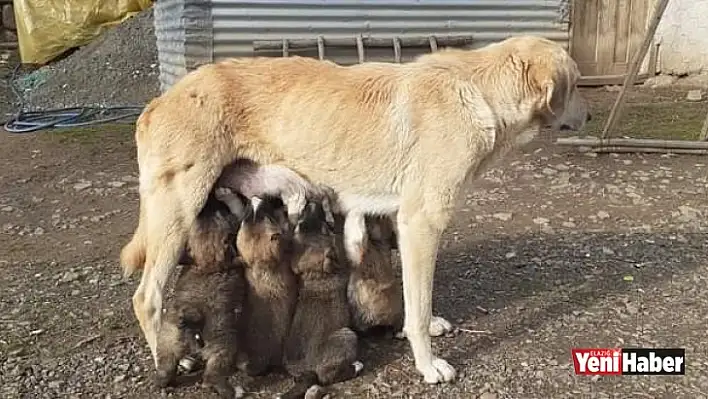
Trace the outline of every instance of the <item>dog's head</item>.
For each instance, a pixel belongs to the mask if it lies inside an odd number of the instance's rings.
[[[520,36],[508,39],[500,44],[508,47],[510,54],[509,67],[515,69],[520,76],[521,90],[532,114],[532,122],[540,126],[549,127],[556,131],[561,130],[580,131],[590,118],[587,102],[579,92],[577,85],[581,75],[576,63],[562,46],[552,41],[543,38],[531,36]]]
[[[290,226],[285,208],[281,199],[268,197],[262,200],[255,197],[246,210],[236,241],[236,246],[241,257],[250,266],[266,263],[271,264],[275,262],[280,262],[290,255],[291,245]]]

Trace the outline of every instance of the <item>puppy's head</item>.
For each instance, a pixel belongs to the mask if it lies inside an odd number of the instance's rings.
[[[576,63],[562,46],[548,39],[532,36],[520,36],[508,39],[504,43],[510,47],[511,58],[510,67],[517,69],[521,74],[522,89],[533,113],[533,118],[541,126],[550,127],[554,130],[566,130],[577,131],[581,130],[590,118],[587,102],[579,92],[577,85],[581,75]]]
[[[298,222],[294,230],[294,237],[298,258],[294,265],[294,271],[298,274],[306,274],[310,273],[321,274],[332,274],[338,272],[342,267],[341,245],[335,232],[333,222],[334,218],[327,206],[326,203],[310,201],[300,215]]]
[[[397,237],[393,223],[390,217],[386,216],[381,216],[377,217],[367,217],[366,222],[368,237],[372,245],[379,247],[393,249],[397,249]]]
[[[191,354],[196,353],[204,347],[204,342],[202,338],[205,322],[205,315],[200,312],[196,307],[190,305],[190,303],[175,303],[172,307],[168,309],[163,319],[161,335],[162,339],[162,345],[168,345],[185,348],[187,353]]]
[[[221,268],[232,263],[236,255],[235,240],[238,230],[238,218],[232,214],[228,207],[214,197],[210,196],[189,233],[187,245],[187,256],[184,263],[192,263],[198,265],[202,268],[207,267]]]
[[[250,266],[267,263],[279,262],[289,256],[291,248],[290,227],[285,207],[280,199],[269,197],[262,199],[254,199],[247,208],[236,241],[238,252],[245,262]]]

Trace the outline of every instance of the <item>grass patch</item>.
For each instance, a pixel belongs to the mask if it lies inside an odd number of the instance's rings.
[[[637,104],[625,104],[622,116],[617,122],[615,129],[611,134],[615,138],[624,137],[675,140],[697,140],[708,110],[708,104],[702,102],[694,103],[665,103]],[[593,119],[587,126],[586,130],[588,135],[599,136],[609,115],[609,110],[593,110]]]
[[[134,124],[107,123],[105,124],[91,125],[82,127],[62,128],[54,128],[40,131],[36,133],[42,141],[55,144],[83,144],[90,145],[100,143],[109,140],[113,142],[128,141],[132,141],[135,127]]]

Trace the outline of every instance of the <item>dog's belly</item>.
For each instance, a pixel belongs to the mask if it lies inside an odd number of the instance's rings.
[[[400,201],[399,196],[391,194],[375,195],[364,195],[344,192],[338,194],[338,205],[344,213],[370,214],[375,215],[389,215],[398,211]]]

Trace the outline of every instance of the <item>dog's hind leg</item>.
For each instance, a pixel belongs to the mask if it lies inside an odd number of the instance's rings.
[[[147,241],[145,266],[141,281],[133,297],[133,305],[134,311],[152,354],[156,367],[159,368],[157,353],[157,336],[160,326],[162,312],[163,294],[166,283],[181,257],[189,230],[204,205],[221,168],[215,161],[202,160],[201,163],[195,162],[187,163],[181,168],[162,169],[160,174],[154,173],[150,176],[147,170],[142,170],[141,183],[141,201],[145,201],[145,211],[148,216],[145,232]]]
[[[404,327],[405,335],[410,342],[417,370],[421,373],[427,383],[449,382],[455,378],[455,369],[444,360],[433,355],[429,328],[432,320],[432,302],[433,280],[439,241],[443,231],[448,222],[452,207],[449,203],[440,203],[433,198],[421,198],[416,196],[403,202],[397,216],[399,245],[402,263],[405,314]],[[430,200],[435,203],[425,203]]]

